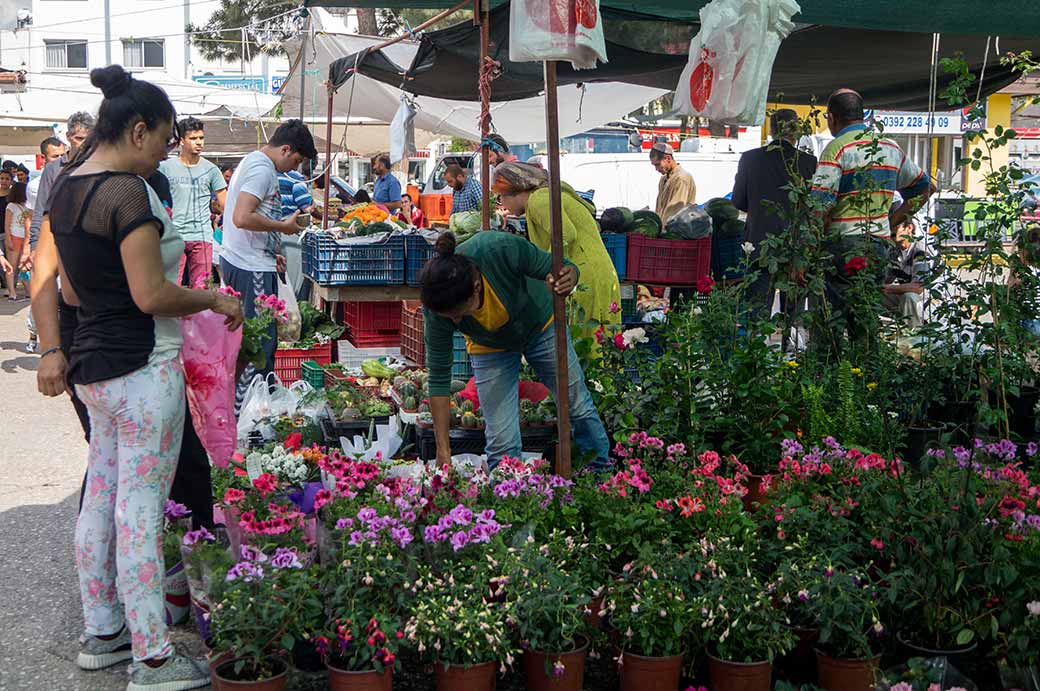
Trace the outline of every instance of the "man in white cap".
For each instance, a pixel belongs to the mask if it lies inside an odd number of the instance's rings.
[[[666,224],[670,218],[686,206],[695,203],[696,193],[696,187],[692,176],[681,167],[679,163],[675,161],[673,147],[663,142],[656,142],[650,150],[650,160],[655,169],[662,175],[656,205],[656,213],[661,219],[662,223]]]

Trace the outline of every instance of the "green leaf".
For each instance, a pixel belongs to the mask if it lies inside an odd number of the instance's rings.
[[[295,639],[293,635],[287,632],[281,639],[280,643],[282,648],[287,651],[291,651],[294,647],[295,643]]]
[[[974,636],[974,632],[970,629],[962,629],[958,634],[956,640],[957,645],[963,646],[969,644],[973,640]]]

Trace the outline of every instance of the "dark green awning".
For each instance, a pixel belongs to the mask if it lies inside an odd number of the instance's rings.
[[[1040,3],[1035,0],[998,0],[991,2],[966,0],[800,0],[802,11],[794,19],[801,23],[850,28],[895,31],[1003,36],[1012,37],[1040,37]],[[653,16],[670,21],[697,22],[699,9],[706,4],[705,0],[601,0],[601,6]],[[313,7],[439,8],[447,8],[456,4],[458,0],[304,0],[304,5]],[[493,6],[505,4],[505,0],[492,0]]]

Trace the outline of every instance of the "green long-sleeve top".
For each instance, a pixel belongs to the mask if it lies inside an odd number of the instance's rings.
[[[552,255],[539,249],[526,240],[505,232],[483,231],[458,247],[457,252],[473,261],[508,313],[508,320],[498,329],[490,332],[471,316],[465,317],[457,324],[424,308],[424,335],[430,397],[450,395],[454,333],[457,329],[477,344],[489,348],[522,353],[531,341],[541,333],[553,316],[553,297],[544,280],[552,271]]]

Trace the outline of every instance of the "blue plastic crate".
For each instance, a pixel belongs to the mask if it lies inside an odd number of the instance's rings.
[[[605,247],[613,263],[619,278],[624,278],[626,273],[627,265],[627,246],[628,236],[623,234],[605,233],[601,235]]]
[[[742,277],[744,273],[742,268],[745,261],[742,246],[744,238],[742,234],[727,236],[714,234],[712,238],[712,273],[715,280],[738,279]]]
[[[427,261],[435,255],[434,246],[424,237],[420,235],[408,235],[404,237],[405,243],[405,258],[406,262],[405,285],[420,285],[419,277]]]
[[[452,370],[452,378],[457,380],[468,381],[473,374],[472,368],[467,350],[465,336],[459,332],[455,332],[453,348],[454,356]]]
[[[392,236],[384,241],[366,244],[349,244],[340,242],[325,233],[310,233],[304,238],[303,261],[304,273],[322,286],[359,285],[400,285],[404,283],[405,273],[405,241],[403,236]]]

